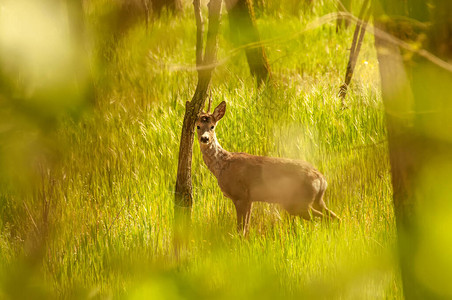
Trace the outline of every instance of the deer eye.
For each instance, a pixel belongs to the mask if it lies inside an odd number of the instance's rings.
[[[200,129],[200,126],[197,126],[197,129]]]
[[[211,126],[211,129],[214,129],[214,126]]]

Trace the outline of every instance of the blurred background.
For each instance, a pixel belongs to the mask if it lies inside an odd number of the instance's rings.
[[[186,102],[192,98],[196,85],[196,23],[191,0],[5,0],[0,2],[0,299],[83,298],[189,299],[216,298],[345,298],[358,299],[403,298],[403,287],[408,298],[452,298],[447,275],[452,266],[451,207],[451,113],[451,19],[448,1],[383,1],[289,0],[227,1],[223,4],[218,42],[218,63],[211,79],[213,106],[225,100],[229,108],[217,131],[221,145],[231,151],[308,160],[325,175],[329,183],[326,204],[342,218],[342,223],[308,222],[292,217],[275,205],[259,203],[254,205],[249,237],[244,238],[236,232],[233,202],[223,196],[213,175],[208,171],[195,142],[192,171],[194,200],[191,227],[183,253],[174,256],[173,233],[174,195],[180,135]],[[345,77],[356,23],[363,6],[370,18],[345,99],[337,96]],[[207,34],[207,1],[200,1]],[[374,26],[391,36],[373,37]],[[411,294],[406,293],[409,286],[421,287]]]

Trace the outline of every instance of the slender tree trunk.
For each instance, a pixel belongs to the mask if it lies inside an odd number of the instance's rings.
[[[345,106],[345,98],[347,93],[348,87],[351,81],[361,47],[364,36],[366,32],[367,23],[371,15],[370,0],[364,0],[359,16],[359,21],[356,25],[352,43],[350,50],[349,60],[347,66],[344,84],[340,86],[339,96],[342,100],[342,105]]]
[[[428,16],[428,10],[425,1],[411,0],[403,3],[386,0],[380,0],[374,11],[376,31],[375,42],[380,69],[383,101],[385,106],[391,166],[394,208],[396,218],[398,237],[399,259],[405,297],[409,299],[435,299],[451,297],[449,282],[444,278],[452,266],[449,254],[443,255],[444,248],[450,247],[451,239],[449,233],[437,234],[445,229],[445,224],[451,225],[452,165],[452,101],[450,101],[450,88],[452,84],[452,74],[432,62],[411,53],[398,49],[401,43],[395,44],[393,39],[378,30],[382,30],[391,34],[404,42],[423,41],[422,47],[446,61],[452,61],[452,21],[451,16],[452,4],[449,0],[433,1],[432,15]],[[430,31],[426,29],[428,23],[420,24],[427,21],[431,23]]]
[[[228,12],[231,31],[234,41],[239,45],[251,45],[245,49],[247,59],[251,74],[255,77],[259,85],[265,82],[271,76],[270,68],[264,48],[260,43],[260,38],[255,19],[254,12],[251,0],[226,0],[226,5]]]
[[[176,226],[175,230],[176,248],[178,247],[179,239],[183,239],[183,236],[187,229],[189,224],[191,209],[193,202],[193,196],[191,174],[192,158],[194,135],[194,128],[197,117],[204,106],[213,71],[215,66],[217,47],[217,38],[220,21],[221,4],[222,0],[210,0],[209,5],[209,21],[205,52],[203,58],[202,53],[202,44],[203,30],[201,13],[200,8],[200,0],[195,0],[194,5],[197,27],[197,39],[196,54],[198,70],[198,81],[196,90],[191,101],[187,101],[181,136],[179,154],[179,159],[175,191],[175,218]]]

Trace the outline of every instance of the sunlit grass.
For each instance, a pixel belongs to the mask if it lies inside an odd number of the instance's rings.
[[[134,29],[118,44],[116,57],[99,72],[102,79],[109,78],[110,82],[98,82],[101,91],[96,108],[77,121],[65,121],[58,135],[65,150],[59,170],[48,176],[55,182],[51,189],[50,226],[50,237],[45,251],[43,267],[35,271],[46,279],[37,286],[47,287],[57,296],[85,297],[178,298],[273,298],[278,297],[401,298],[400,282],[393,256],[395,233],[385,129],[375,56],[371,37],[366,37],[344,110],[336,95],[344,75],[352,30],[336,34],[334,25],[326,25],[281,44],[272,44],[267,47],[276,87],[257,90],[247,68],[244,54],[231,57],[215,71],[212,86],[214,105],[225,99],[228,105],[225,117],[218,126],[217,137],[226,150],[308,160],[324,173],[329,183],[326,198],[327,205],[342,218],[342,223],[307,222],[292,217],[276,206],[258,203],[254,205],[249,238],[243,238],[235,232],[235,210],[231,201],[223,196],[213,176],[204,164],[197,143],[194,150],[193,171],[194,204],[192,212],[192,230],[187,247],[179,261],[175,259],[172,246],[173,200],[180,135],[185,101],[190,100],[195,88],[196,74],[189,70],[175,70],[172,66],[189,66],[194,64],[195,29],[192,13],[189,8],[181,19],[158,19],[147,32],[142,25]],[[300,19],[288,16],[284,21],[276,17],[262,17],[258,23],[263,39],[288,35],[299,31],[311,20],[335,9],[335,5],[319,3]],[[2,269],[8,270],[17,257],[14,253],[22,244],[14,241],[7,222],[1,222],[0,246]],[[233,46],[227,38],[229,30],[226,17],[222,25],[219,58],[228,56]],[[94,19],[101,9],[89,6],[89,20]]]

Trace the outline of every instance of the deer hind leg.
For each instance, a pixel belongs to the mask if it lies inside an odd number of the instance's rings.
[[[318,217],[322,218],[322,219],[326,217],[323,213],[311,207],[310,206],[307,210],[303,210],[297,214],[300,216],[304,219],[310,221],[311,221],[313,217]]]
[[[313,209],[317,210],[318,212],[323,211],[324,213],[322,214],[323,218],[327,217],[332,220],[335,219],[340,221],[340,219],[334,212],[327,208],[327,207],[324,201],[323,202],[323,198],[326,188],[327,187],[323,188],[322,188],[316,196],[316,197],[313,204]]]
[[[321,208],[324,212],[324,215],[328,217],[329,219],[336,220],[341,220],[334,212],[327,208],[324,202],[322,200]]]
[[[249,201],[237,201],[235,202],[234,202],[236,210],[237,216],[237,228],[238,232],[243,234],[245,236],[247,235],[249,226],[251,213],[252,203]]]
[[[334,212],[330,210],[325,206],[324,205],[324,209],[326,212],[326,216],[327,214],[330,218],[331,219],[339,220],[339,221],[341,220]]]
[[[325,215],[321,212],[312,207],[310,208],[310,212],[312,215],[313,216],[323,218],[321,219],[325,218]]]

